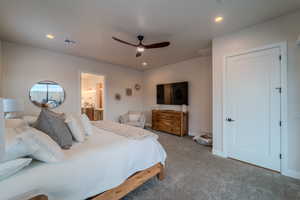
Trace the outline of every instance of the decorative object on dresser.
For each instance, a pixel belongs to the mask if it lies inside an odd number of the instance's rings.
[[[180,136],[185,136],[188,132],[188,113],[186,112],[170,110],[152,110],[152,129],[154,130],[161,131],[173,134]]]

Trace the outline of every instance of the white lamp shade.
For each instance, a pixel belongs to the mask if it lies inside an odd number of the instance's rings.
[[[20,102],[15,99],[3,99],[3,110],[5,113],[12,112],[19,112],[23,111],[23,106]]]

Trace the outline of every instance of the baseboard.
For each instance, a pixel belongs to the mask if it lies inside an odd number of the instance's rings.
[[[198,134],[193,132],[189,132],[188,135],[191,136],[196,136],[200,134]]]
[[[282,175],[288,176],[293,178],[300,179],[300,172],[298,171],[287,169],[289,170],[284,170],[286,171],[282,172]]]
[[[281,174],[285,176],[291,177],[296,179],[300,179],[300,172],[298,171],[287,169],[289,170],[282,171]],[[228,158],[226,154],[225,153],[218,150],[213,149],[212,152],[212,154],[223,158]]]
[[[213,149],[212,152],[212,154],[220,157],[227,158],[227,155],[223,152]]]
[[[152,124],[151,123],[147,123],[146,122],[145,127],[150,128],[152,127]]]

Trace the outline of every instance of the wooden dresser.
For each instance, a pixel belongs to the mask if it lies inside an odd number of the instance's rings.
[[[180,111],[166,110],[152,110],[152,129],[154,130],[161,131],[173,134],[180,136],[185,136],[188,132],[188,114]]]

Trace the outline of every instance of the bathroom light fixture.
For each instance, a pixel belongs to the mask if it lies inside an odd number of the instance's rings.
[[[51,34],[48,34],[47,33],[46,38],[50,39],[54,39],[55,37],[55,36]]]
[[[223,21],[223,17],[219,16],[215,18],[215,22],[217,23],[221,23]]]

